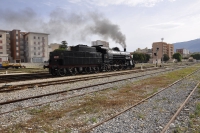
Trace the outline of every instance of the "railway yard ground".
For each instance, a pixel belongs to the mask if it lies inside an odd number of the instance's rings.
[[[176,63],[172,64],[167,64],[163,67],[154,68],[152,64],[144,65],[146,64],[137,64],[134,72],[123,74],[123,71],[117,71],[118,74],[100,73],[100,75],[104,75],[104,77],[94,78],[89,78],[99,74],[81,75],[66,77],[58,77],[50,79],[40,79],[40,82],[48,80],[49,84],[44,86],[38,84],[33,86],[18,90],[6,92],[0,92],[0,132],[13,132],[17,133],[26,132],[52,132],[79,133],[83,132],[102,133],[110,133],[114,132],[123,133],[155,133],[159,132],[180,133],[184,132],[191,133],[199,133],[200,131],[200,74],[200,64],[182,63]],[[9,73],[13,72],[18,73],[34,73],[47,72],[47,70],[39,69],[17,69],[19,70],[7,69]],[[66,80],[79,78],[82,77],[88,77],[88,79],[79,80],[71,82],[60,82],[57,84],[50,84],[50,82],[60,80],[64,78]],[[170,120],[181,106],[187,97],[188,101],[170,124]],[[25,84],[39,81],[34,79],[34,81],[32,80],[21,81]],[[5,74],[5,70],[0,70],[0,73]],[[140,70],[141,66],[142,65],[143,70]],[[188,97],[189,93],[192,97]],[[169,127],[165,126],[169,123]],[[17,80],[18,84],[21,82]]]

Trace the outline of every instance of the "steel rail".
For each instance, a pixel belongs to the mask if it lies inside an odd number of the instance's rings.
[[[108,89],[110,89],[110,87],[109,87],[99,90],[90,91],[90,92],[77,95],[69,97],[56,100],[49,101],[44,103],[34,105],[21,108],[12,110],[10,111],[5,112],[1,113],[0,114],[1,115],[13,112],[18,111],[29,108],[39,106],[50,103],[54,102],[58,102],[61,101],[75,97],[83,96],[84,95],[95,92],[102,91]],[[72,90],[67,90],[70,91],[74,91]]]
[[[156,95],[168,88],[172,86],[181,81],[187,77],[195,73],[200,70],[200,69],[198,69],[193,72],[178,80],[174,82],[166,87],[151,95],[135,104],[129,107],[118,113],[103,121],[92,126],[87,129],[84,129],[80,132],[83,133],[87,133],[89,132],[96,127],[97,127],[109,121],[110,120],[111,120],[120,115],[131,109],[136,106],[146,101]]]
[[[101,91],[108,89],[110,89],[110,87],[106,87],[108,88],[103,88],[105,89],[91,91],[87,93],[80,94],[73,96],[71,96],[69,97],[56,100],[52,100],[47,102],[42,103],[33,105],[31,106],[27,106],[22,108],[18,108],[13,110],[1,113],[0,114],[0,115],[7,114],[13,112],[22,110],[33,107],[39,106],[50,103],[55,102],[57,102],[72,98],[77,97],[78,97],[88,94]],[[69,90],[69,92],[72,91],[74,90]]]
[[[163,129],[161,132],[161,133],[165,133],[165,132],[169,127],[171,123],[172,123],[182,110],[184,106],[185,106],[189,99],[192,95],[198,86],[199,86],[200,82],[199,82],[192,91],[186,99],[181,105],[176,112],[172,117],[165,127]]]
[[[142,77],[148,75],[157,74],[155,73],[159,73],[161,72],[156,72],[154,73],[146,74],[138,76],[133,76],[129,78],[120,79],[118,80],[106,82],[98,84],[86,86],[84,87],[80,87],[68,90],[66,90],[55,92],[44,94],[30,97],[22,98],[21,99],[9,100],[4,102],[0,102],[0,105],[4,105],[12,103],[14,103],[27,100],[30,99],[41,98],[39,97],[49,96],[57,94],[61,94],[67,92],[73,91],[76,90],[80,90],[86,88],[94,87],[96,86],[108,84],[117,82],[126,80],[136,78]],[[161,71],[164,72],[166,71]]]
[[[78,77],[80,78],[75,77],[71,79],[65,80],[67,79],[62,79],[56,80],[56,79],[55,77],[55,81],[47,81],[32,83],[27,83],[18,85],[8,86],[10,85],[0,87],[0,93],[9,92],[13,91],[20,90],[28,88],[31,88],[35,86],[42,87],[64,83],[66,84],[67,83],[71,83],[75,82],[88,80],[102,78],[115,76],[119,75],[132,74],[132,72],[136,72],[135,73],[151,70],[156,70],[159,68],[152,68],[154,69],[150,68],[152,69],[138,70],[136,70],[121,72],[109,74],[101,75],[96,75],[98,76],[94,75],[94,76],[92,75],[88,77]]]

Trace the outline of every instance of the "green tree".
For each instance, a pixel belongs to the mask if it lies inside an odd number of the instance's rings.
[[[133,54],[132,52],[133,58],[133,60],[137,62],[148,62],[150,58],[150,55],[142,53],[138,53],[134,52]]]
[[[169,60],[169,56],[166,54],[164,54],[163,57],[163,61],[168,61]]]
[[[182,59],[182,57],[180,53],[175,53],[174,52],[173,57],[175,60],[176,58],[179,63]]]
[[[197,60],[200,60],[200,54],[198,53],[194,54],[193,54],[190,56]]]
[[[68,46],[66,45],[69,44],[65,41],[62,41],[60,47],[59,45],[59,49],[63,50],[67,50]]]
[[[149,54],[145,54],[146,60],[144,61],[148,62],[150,58],[150,55]]]

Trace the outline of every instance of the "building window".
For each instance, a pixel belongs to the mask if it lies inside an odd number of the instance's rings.
[[[38,55],[40,55],[40,52],[38,52]]]
[[[18,36],[16,36],[16,39],[18,39]]]
[[[0,34],[0,38],[2,38],[2,34]]]
[[[0,54],[3,54],[3,52],[0,52]]]
[[[0,62],[2,62],[2,58],[0,58]]]
[[[36,42],[33,43],[36,44]]]
[[[40,42],[37,43],[40,44]]]
[[[16,42],[16,45],[18,45],[18,42]]]
[[[40,39],[40,37],[37,38]]]
[[[40,47],[38,47],[38,50],[40,50]]]
[[[3,49],[3,46],[0,46],[0,49]]]
[[[19,50],[18,46],[17,48],[16,46],[16,50]]]
[[[34,50],[36,50],[36,47],[34,47]]]
[[[36,39],[35,35],[34,38],[35,39]]]
[[[16,55],[19,56],[19,54],[20,53],[16,52]]]
[[[36,55],[35,51],[34,54],[35,55]]]
[[[1,43],[3,43],[1,39],[0,42]]]

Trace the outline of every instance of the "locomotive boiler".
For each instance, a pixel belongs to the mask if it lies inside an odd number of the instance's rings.
[[[79,45],[75,46],[72,46],[70,51],[61,50],[57,50],[49,53],[49,63],[48,67],[49,69],[49,73],[50,73],[54,76],[59,75],[57,76],[74,75],[78,73],[96,73],[102,71],[112,71],[126,69],[131,69],[136,66],[135,65],[133,60],[129,52],[126,52],[126,50],[122,51],[115,51],[106,47],[98,46],[92,46],[92,47],[85,45]]]

